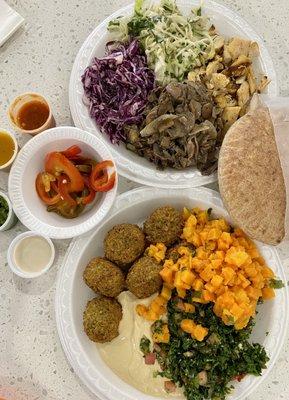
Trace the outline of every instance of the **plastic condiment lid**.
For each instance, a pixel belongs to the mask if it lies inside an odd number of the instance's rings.
[[[53,243],[50,238],[37,232],[27,231],[15,237],[9,246],[7,254],[7,258],[8,264],[11,270],[17,275],[23,278],[32,279],[41,276],[49,270],[53,264],[55,256],[55,248]],[[24,270],[16,263],[15,256],[15,251],[17,250],[17,246],[25,239],[30,237],[38,237],[44,239],[48,243],[50,251],[50,255],[49,259],[44,267],[40,270],[36,272],[29,272]]]

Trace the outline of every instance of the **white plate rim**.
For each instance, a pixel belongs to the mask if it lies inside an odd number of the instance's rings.
[[[74,259],[73,256],[77,254],[90,237],[97,232],[93,232],[72,240],[64,259],[62,268],[58,271],[55,300],[55,310],[57,330],[64,352],[73,369],[84,385],[94,394],[103,400],[111,400],[115,399],[126,400],[134,400],[134,398],[125,394],[114,387],[111,387],[106,379],[97,372],[98,385],[92,383],[94,377],[91,370],[91,364],[81,352],[77,342],[72,333],[75,330],[70,326],[71,322],[68,315],[70,306],[68,289],[69,285],[68,281],[72,271],[75,267],[72,263]],[[233,397],[236,400],[245,400],[268,376],[279,356],[287,334],[289,317],[288,312],[288,289],[286,285],[282,290],[281,294],[282,298],[281,307],[278,320],[276,324],[279,336],[275,341],[274,353],[267,364],[267,369],[264,370],[262,376],[258,377],[250,376],[246,378],[250,383],[245,391],[239,397]],[[176,194],[177,190],[160,189],[144,187],[140,187],[124,193],[117,197],[113,210],[110,217],[111,218],[131,202],[140,202],[147,196],[151,196],[155,197],[160,192],[170,193],[171,192]],[[213,206],[224,208],[219,193],[213,190],[201,187],[202,188],[184,189],[185,193],[192,193],[194,199],[200,199],[209,198]],[[261,244],[257,242],[263,248],[270,252],[275,261],[278,266],[278,275],[286,283],[286,276],[280,259],[276,249],[272,246]],[[156,398],[139,392],[139,400],[155,400]],[[99,230],[105,224],[105,220],[98,228]],[[230,400],[233,395],[229,395],[227,400]],[[165,400],[160,397],[159,400]],[[70,335],[66,335],[69,331]]]
[[[86,39],[79,50],[74,62],[70,76],[69,89],[69,102],[71,114],[75,125],[80,128],[89,131],[104,140],[101,133],[89,116],[87,111],[82,104],[82,95],[81,74],[88,65],[91,56],[94,52],[97,46],[96,41],[105,34],[108,22],[113,19],[119,16],[128,14],[133,8],[133,4],[129,4],[113,13],[99,24],[90,34]],[[120,175],[141,184],[155,187],[170,188],[187,188],[205,185],[213,182],[217,180],[217,174],[213,174],[208,176],[203,176],[194,167],[191,171],[181,171],[177,174],[173,175],[168,172],[166,174],[151,170],[131,160],[120,154],[115,146],[109,145],[110,149],[117,164]],[[211,10],[220,12],[236,24],[241,29],[253,40],[258,42],[260,50],[260,59],[264,68],[264,73],[270,77],[271,81],[267,93],[275,97],[278,93],[278,88],[277,77],[273,61],[268,51],[261,38],[249,24],[240,15],[223,5],[219,4],[212,0],[207,0],[205,6]],[[195,0],[191,2],[194,4]]]
[[[8,185],[9,197],[12,203],[14,211],[18,218],[29,230],[38,232],[53,239],[65,239],[74,237],[85,233],[92,229],[103,220],[113,206],[117,193],[117,179],[113,189],[105,194],[105,200],[100,208],[86,221],[73,227],[55,227],[41,221],[26,208],[22,193],[19,189],[24,178],[24,167],[27,160],[32,153],[37,150],[38,146],[50,143],[54,140],[65,139],[73,139],[81,141],[91,146],[96,148],[100,155],[105,159],[114,160],[107,146],[97,137],[76,127],[66,126],[60,126],[48,130],[30,139],[19,152],[10,172],[8,180]]]

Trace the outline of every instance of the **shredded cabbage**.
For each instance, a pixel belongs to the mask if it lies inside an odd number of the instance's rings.
[[[135,37],[139,39],[146,53],[149,67],[155,71],[156,79],[160,84],[167,84],[172,81],[182,81],[187,78],[187,75],[193,68],[202,66],[215,55],[214,44],[214,37],[210,33],[210,29],[211,25],[208,18],[201,15],[201,7],[192,10],[189,16],[185,17],[180,11],[177,6],[175,0],[161,0],[160,4],[150,4],[145,0],[136,0],[134,13],[133,17],[122,17],[110,22],[108,28],[116,40],[127,41],[129,37]]]
[[[101,129],[101,131],[108,135],[112,143],[116,143],[127,140],[124,131],[124,126],[129,125],[140,125],[144,118],[143,111],[146,105],[149,94],[154,87],[155,80],[153,71],[148,68],[146,58],[139,46],[139,42],[136,40],[123,44],[116,42],[111,42],[107,43],[107,55],[102,58],[94,58],[90,66],[86,68],[82,77],[82,81],[84,90],[84,96],[83,101],[89,108],[90,115]]]

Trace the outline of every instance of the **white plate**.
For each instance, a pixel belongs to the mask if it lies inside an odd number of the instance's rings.
[[[94,232],[73,241],[70,247],[62,267],[59,272],[57,286],[55,303],[57,326],[62,345],[68,359],[75,372],[90,390],[102,400],[153,400],[157,398],[146,395],[127,384],[115,375],[102,360],[94,343],[89,340],[83,331],[82,322],[82,314],[88,300],[94,297],[94,293],[83,283],[82,275],[85,267],[92,257],[103,255],[103,239],[108,230],[116,224],[125,222],[136,223],[142,223],[156,207],[169,204],[181,209],[185,205],[190,207],[197,206],[204,208],[212,207],[215,215],[223,216],[229,220],[228,216],[224,209],[218,193],[205,188],[185,189],[183,191],[151,188],[140,188],[121,195],[117,198],[112,216],[108,219]],[[252,339],[264,345],[270,357],[268,368],[264,370],[262,377],[249,376],[236,385],[235,390],[228,399],[235,400],[245,399],[267,377],[279,354],[284,340],[288,321],[288,297],[287,288],[276,291],[275,301],[267,301],[260,307]],[[257,243],[259,248],[266,261],[279,277],[285,282],[285,275],[275,248]]]
[[[83,94],[83,87],[81,81],[81,77],[84,71],[95,56],[100,57],[104,55],[105,45],[109,38],[107,31],[107,26],[109,21],[119,16],[132,14],[133,10],[133,5],[129,5],[119,10],[110,16],[99,25],[89,36],[83,44],[75,60],[70,78],[69,97],[70,106],[72,117],[76,126],[86,130],[102,138],[109,147],[113,155],[119,169],[120,174],[132,180],[145,185],[168,188],[181,188],[199,186],[212,182],[216,180],[216,174],[209,176],[202,176],[200,172],[195,168],[190,168],[184,171],[179,171],[172,169],[167,169],[164,171],[158,171],[153,164],[130,151],[125,148],[124,144],[116,145],[112,145],[107,136],[101,133],[95,123],[89,115],[88,108],[84,105],[82,100]],[[251,26],[234,12],[225,7],[210,0],[206,0],[204,8],[205,13],[212,16],[212,20],[220,33],[226,36],[239,36],[256,41],[260,47],[260,60],[256,64],[256,70],[264,72],[271,80],[267,93],[273,96],[277,95],[277,82],[276,75],[272,60],[261,39]],[[187,12],[194,6],[199,6],[199,0],[178,0],[177,2],[181,9]]]
[[[38,173],[43,171],[45,156],[52,151],[61,151],[75,144],[79,146],[85,154],[99,161],[104,160],[113,160],[112,156],[106,145],[95,136],[89,133],[74,127],[64,127],[53,128],[41,133],[29,140],[19,153],[14,163],[10,172],[8,185],[9,187],[9,196],[12,202],[14,211],[21,222],[30,230],[38,232],[51,238],[60,239],[75,237],[87,232],[98,225],[103,220],[110,210],[116,197],[117,189],[117,179],[113,189],[105,193],[98,193],[93,203],[86,207],[82,213],[76,218],[72,219],[66,219],[52,212],[47,212],[46,207],[39,198],[35,189],[35,180]]]

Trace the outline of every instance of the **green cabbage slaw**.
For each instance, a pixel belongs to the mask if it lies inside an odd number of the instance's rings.
[[[162,0],[159,4],[151,3],[146,0],[136,0],[133,17],[121,17],[114,20],[109,23],[108,28],[112,35],[114,40],[126,41],[132,38],[137,38],[140,42],[145,51],[148,61],[149,67],[154,70],[158,83],[163,84],[167,84],[173,81],[184,81],[187,77],[188,72],[195,68],[206,64],[208,60],[212,59],[215,55],[214,44],[214,37],[210,32],[211,24],[208,18],[202,15],[201,6],[192,10],[189,16],[182,15],[174,0]]]

